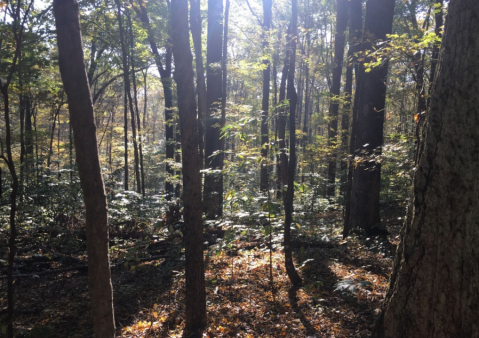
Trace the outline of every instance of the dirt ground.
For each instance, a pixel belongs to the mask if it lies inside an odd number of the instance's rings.
[[[292,290],[284,268],[280,235],[274,238],[271,252],[268,245],[269,238],[257,234],[239,234],[227,246],[213,245],[205,249],[208,322],[206,337],[368,337],[386,292],[399,230],[402,220],[398,219],[403,209],[397,208],[384,217],[390,233],[389,240],[353,235],[345,241],[341,238],[340,215],[334,212],[313,217],[299,232],[294,241],[295,263],[303,280],[303,287]],[[184,266],[181,236],[165,241],[159,236],[148,236],[132,239],[112,238],[112,277],[116,323],[119,337],[181,337],[184,323]],[[15,322],[18,337],[93,337],[87,285],[87,270],[73,268],[86,262],[83,240],[71,233],[69,239],[49,243],[47,234],[19,253],[20,271],[25,277],[15,281],[16,299]],[[6,323],[6,279],[1,279],[0,319]],[[73,257],[72,262],[54,258],[63,256]],[[58,273],[51,273],[54,269],[71,270]],[[32,233],[23,236],[31,239]],[[50,257],[42,260],[38,256]]]

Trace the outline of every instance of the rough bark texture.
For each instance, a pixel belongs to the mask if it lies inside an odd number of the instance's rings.
[[[207,115],[205,121],[205,168],[210,169],[214,172],[205,174],[204,191],[204,210],[208,219],[213,219],[222,214],[221,198],[222,188],[221,174],[216,171],[222,169],[223,163],[222,158],[219,154],[220,146],[221,111],[222,93],[222,69],[221,65],[222,59],[223,33],[223,0],[208,0],[208,23],[207,46]]]
[[[206,297],[204,271],[202,211],[201,200],[201,165],[198,147],[197,118],[194,88],[194,75],[189,41],[188,18],[188,0],[173,0],[171,4],[172,22],[172,38],[175,67],[174,77],[177,84],[178,102],[181,136],[181,143],[183,164],[182,168],[183,176],[183,197],[185,229],[186,287],[186,315],[185,336],[192,337],[202,337],[202,333],[206,326],[207,321],[206,312]]]
[[[348,20],[348,0],[336,0],[336,30],[334,46],[334,65],[332,77],[332,82],[330,92],[329,120],[328,129],[328,146],[331,152],[331,156],[328,165],[328,177],[327,196],[334,197],[335,193],[335,184],[337,161],[337,136],[338,120],[339,102],[341,83],[341,78],[343,66],[345,41],[345,36]]]
[[[74,140],[76,151],[76,157],[86,210],[86,225],[89,280],[89,289],[91,300],[93,322],[95,337],[115,337],[115,331],[112,288],[110,279],[108,218],[106,197],[101,173],[93,108],[84,60],[78,4],[76,0],[54,0],[54,10],[57,32],[57,41],[59,53],[59,62],[61,75],[68,101],[71,122],[74,134]]]
[[[266,162],[268,161],[269,139],[268,119],[270,86],[270,78],[271,68],[269,60],[266,55],[263,55],[264,58],[263,63],[266,67],[263,71],[263,88],[261,124],[261,153],[262,159],[260,179],[260,190],[265,192],[268,188],[268,167]],[[269,32],[271,26],[272,14],[272,0],[263,0],[263,52],[264,54],[268,46]]]
[[[368,231],[376,224],[380,222],[379,211],[380,178],[381,164],[374,159],[380,154],[383,141],[383,131],[386,88],[388,68],[388,61],[384,60],[381,65],[366,72],[364,66],[359,66],[359,78],[356,91],[358,102],[354,104],[357,109],[357,127],[355,131],[354,150],[359,149],[357,162],[354,169],[352,182],[350,228],[361,228]],[[366,15],[363,36],[363,50],[370,51],[378,42],[386,39],[386,34],[391,34],[395,0],[368,0],[366,7]]]
[[[285,207],[284,241],[285,267],[289,278],[294,287],[301,286],[302,281],[295,268],[292,256],[291,237],[291,229],[294,194],[294,184],[296,164],[296,115],[295,115],[297,100],[297,94],[294,86],[295,64],[296,48],[297,26],[297,0],[292,0],[291,37],[290,35],[291,56],[288,77],[288,95],[290,98],[290,114],[289,118],[290,126],[290,156],[288,165],[287,186],[286,198],[284,203]]]
[[[384,310],[373,333],[373,337],[443,338],[464,337],[479,337],[479,324],[477,315],[479,306],[479,225],[478,202],[479,179],[477,175],[479,168],[479,134],[477,130],[479,123],[479,48],[479,2],[472,0],[454,0],[449,5],[442,51],[440,55],[436,82],[434,86],[428,116],[425,145],[414,180],[414,197],[412,215],[405,223],[388,294],[384,306]]]

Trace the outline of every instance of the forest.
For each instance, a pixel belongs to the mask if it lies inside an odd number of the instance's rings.
[[[479,2],[475,0],[0,0],[0,337],[46,338],[53,337],[136,337],[479,338],[479,78]]]

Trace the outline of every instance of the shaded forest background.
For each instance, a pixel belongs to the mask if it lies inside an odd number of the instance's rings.
[[[387,1],[388,5],[356,0],[301,0],[297,2],[192,0],[185,5],[189,13],[188,53],[193,55],[195,113],[202,178],[203,244],[209,336],[288,336],[369,337],[386,291],[401,227],[411,198],[411,183],[421,154],[426,112],[429,106],[448,2],[424,0]],[[180,42],[178,1],[79,1],[80,21],[87,80],[91,94],[101,170],[108,207],[109,242],[117,332],[121,336],[179,336],[189,319],[183,317],[185,296],[184,245],[188,246],[188,224],[182,216],[189,190],[183,186],[185,139],[192,135],[181,135],[181,105],[186,102],[180,57],[174,53]],[[53,3],[33,2],[0,2],[0,76],[4,107],[0,121],[1,161],[0,166],[0,265],[2,276],[0,314],[11,322],[1,328],[6,335],[8,325],[14,325],[20,337],[91,336],[90,317],[81,314],[88,311],[85,221],[86,214],[67,99],[61,75]],[[17,305],[15,318],[7,307],[13,291]],[[361,111],[368,103],[357,98],[362,93],[377,104]],[[289,282],[304,288],[288,292]],[[80,298],[74,290],[83,290]]]

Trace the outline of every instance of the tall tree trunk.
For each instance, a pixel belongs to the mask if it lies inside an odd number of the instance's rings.
[[[362,28],[363,23],[362,10],[362,0],[352,0],[349,4],[349,39],[348,62],[348,68],[346,71],[346,82],[345,86],[346,98],[346,103],[342,120],[343,124],[343,131],[349,128],[349,113],[351,116],[351,131],[349,139],[349,167],[344,160],[346,167],[344,173],[345,177],[344,208],[345,206],[343,236],[344,238],[348,237],[350,229],[351,199],[351,192],[353,177],[353,171],[354,167],[352,162],[354,154],[355,146],[354,142],[355,138],[357,119],[357,95],[355,95],[353,109],[351,109],[353,78],[353,69],[354,71],[354,81],[356,84],[356,92],[358,88],[359,78],[359,69],[357,53],[361,50]],[[343,134],[342,143],[343,149],[347,149],[348,146],[347,133],[345,138]],[[348,114],[345,118],[344,114]]]
[[[20,124],[20,179],[19,183],[20,199],[21,203],[23,201],[24,189],[24,183],[25,161],[26,153],[25,146],[25,135],[24,131],[25,117],[25,104],[22,92],[19,96],[19,102]],[[21,77],[23,75],[19,71],[19,79],[20,91],[23,91]]]
[[[294,85],[297,27],[297,0],[292,0],[292,8],[291,31],[290,39],[291,55],[288,77],[288,95],[290,98],[290,114],[289,118],[290,126],[290,156],[288,165],[287,182],[287,189],[285,201],[284,245],[285,267],[289,278],[294,287],[301,286],[302,281],[295,268],[292,256],[291,237],[291,228],[293,208],[294,192],[294,184],[296,164],[296,137],[295,133],[296,123],[296,115],[295,115],[297,100],[297,94]]]
[[[185,255],[186,263],[185,267],[186,283],[186,313],[185,336],[192,337],[202,337],[207,324],[203,248],[203,233],[201,195],[201,165],[198,146],[197,117],[194,89],[194,76],[189,39],[188,22],[188,0],[172,0],[171,4],[172,24],[172,40],[175,63],[175,71],[174,75],[177,85],[178,101],[181,135],[181,144],[183,156],[183,186],[184,192],[183,196],[185,229]]]
[[[266,54],[268,46],[269,33],[271,25],[272,15],[272,0],[263,0],[263,30],[262,34],[263,38],[263,63],[266,67],[263,71],[263,82],[261,127],[261,158],[262,156],[260,179],[260,190],[264,192],[264,191],[268,190],[268,167],[269,135],[268,121],[269,107],[270,83],[270,78],[271,68],[269,58]]]
[[[287,182],[288,160],[286,152],[286,115],[285,113],[286,109],[285,105],[286,95],[286,84],[288,77],[290,62],[290,56],[289,39],[286,48],[284,64],[282,71],[279,94],[279,103],[280,105],[277,124],[278,131],[279,159],[278,171],[280,188],[277,194],[277,198],[285,198],[284,190],[288,183]],[[291,34],[291,30],[289,27],[287,34]]]
[[[359,78],[356,91],[358,97],[357,108],[357,127],[355,131],[354,150],[359,149],[357,164],[354,169],[353,174],[351,196],[350,228],[361,228],[369,232],[375,224],[380,223],[379,211],[380,179],[381,165],[377,158],[381,153],[381,149],[383,142],[383,129],[388,67],[388,61],[386,58],[381,65],[366,72],[363,64],[359,66]],[[366,7],[366,16],[363,36],[368,37],[368,41],[363,41],[363,50],[370,51],[378,42],[386,39],[386,34],[391,34],[395,0],[368,0]]]
[[[345,36],[348,20],[348,0],[336,0],[336,29],[334,49],[334,64],[330,94],[329,118],[328,131],[328,147],[331,153],[328,165],[328,176],[327,197],[334,197],[336,184],[335,185],[337,161],[337,137],[338,117],[341,82],[341,78],[343,66],[345,40]]]
[[[222,68],[220,67],[222,60],[223,30],[223,0],[208,0],[208,24],[207,47],[207,114],[205,124],[205,168],[214,171],[205,174],[204,188],[203,195],[204,210],[208,219],[212,219],[222,215],[222,207],[220,204],[220,194],[222,190],[221,183],[222,174],[217,171],[222,169],[222,159],[220,145],[221,113],[222,91]]]
[[[19,187],[19,183],[13,158],[12,146],[11,145],[12,139],[11,124],[10,119],[9,92],[8,92],[10,81],[7,80],[7,84],[0,83],[0,88],[3,98],[5,125],[5,136],[6,156],[3,152],[3,146],[1,156],[8,168],[12,179],[10,198],[10,212],[9,223],[10,229],[8,262],[7,279],[7,300],[8,304],[7,309],[7,334],[8,338],[14,338],[13,327],[14,305],[13,264],[16,253],[16,244],[15,244],[17,232],[16,225],[17,196]],[[17,49],[20,49],[20,43],[17,43]]]
[[[479,11],[479,2],[472,0],[457,0],[450,3],[437,75],[433,89],[430,107],[428,111],[425,144],[414,179],[414,190],[413,209],[403,228],[394,266],[390,287],[380,316],[372,336],[376,338],[407,338],[477,337],[479,330],[477,311],[479,304],[479,271],[477,258],[479,254],[479,219],[477,215],[479,180],[476,174],[479,169],[478,145],[479,103],[477,94],[479,79],[479,21],[477,15]]]
[[[92,100],[85,66],[80,25],[79,8],[76,0],[54,0],[54,11],[57,33],[57,40],[60,70],[65,91],[67,95],[71,122],[74,133],[74,140],[76,151],[76,157],[84,199],[86,212],[86,224],[89,282],[89,288],[92,307],[92,314],[95,337],[115,337],[112,285],[110,279],[109,248],[109,237],[107,203],[100,165]]]
[[[142,142],[143,144],[142,136],[141,123],[138,105],[138,99],[136,79],[135,62],[135,57],[134,50],[135,42],[133,34],[133,28],[130,14],[126,17],[128,18],[130,38],[131,62],[132,77],[133,83],[133,93],[135,113],[137,121],[138,131],[138,137],[139,141],[138,145],[139,157],[139,163],[140,173],[139,180],[141,187],[139,191],[141,191],[142,196],[145,196],[145,190],[144,175],[145,177],[144,168],[143,157]]]
[[[122,53],[122,63],[124,74],[124,81],[129,104],[129,108],[131,117],[131,122],[133,143],[134,153],[134,162],[135,176],[137,188],[137,192],[141,194],[141,183],[139,165],[139,158],[137,138],[136,130],[135,111],[133,105],[133,100],[131,94],[131,88],[129,74],[128,56],[126,39],[124,31],[121,9],[121,5],[119,0],[115,0],[117,7],[117,14],[119,26],[120,38]]]
[[[205,78],[202,43],[202,22],[200,6],[200,0],[190,0],[190,21],[191,33],[194,46],[195,56],[196,73],[198,97],[198,122],[199,144],[200,158],[203,167],[204,161],[204,121],[207,111],[207,92]]]
[[[124,187],[125,191],[129,191],[129,173],[128,152],[128,100],[127,93],[126,82],[124,82],[124,100],[123,104],[124,112],[124,171],[125,169],[124,176]]]
[[[166,152],[166,172],[170,178],[174,175],[173,167],[169,164],[174,160],[175,147],[174,132],[173,109],[172,81],[171,76],[172,51],[169,42],[166,48],[165,65],[163,65],[161,56],[158,49],[153,31],[151,27],[147,11],[145,6],[147,2],[139,1],[139,7],[133,6],[147,31],[148,39],[153,56],[159,72],[163,88],[165,109],[165,130]],[[165,183],[165,188],[167,195],[167,199],[171,199],[174,195],[175,188],[168,177]]]
[[[221,113],[221,121],[220,125],[225,127],[226,121],[226,110],[227,88],[227,58],[228,36],[228,26],[229,16],[230,0],[226,0],[225,4],[224,19],[224,36],[222,50],[222,90]],[[220,209],[220,216],[222,216],[222,210],[224,191],[224,176],[221,172],[219,179],[219,193],[218,193]],[[226,140],[223,136],[220,140],[220,152],[218,156],[220,156],[220,168],[222,171],[224,167],[225,149],[225,142]]]
[[[12,56],[6,78],[0,78],[0,92],[3,97],[3,105],[5,125],[5,147],[6,155],[2,143],[0,157],[6,163],[12,179],[10,198],[10,213],[9,217],[10,235],[8,244],[9,250],[8,257],[7,280],[7,338],[14,338],[14,329],[13,325],[14,313],[14,289],[13,268],[16,251],[16,237],[17,233],[16,224],[17,196],[19,187],[19,183],[13,158],[12,143],[12,136],[10,117],[10,111],[9,88],[14,75],[17,62],[21,56],[23,33],[23,25],[33,4],[32,0],[23,13],[23,19],[21,10],[24,5],[20,0],[16,5],[6,2],[4,11],[10,10],[13,33],[13,40],[15,44],[14,52]]]

